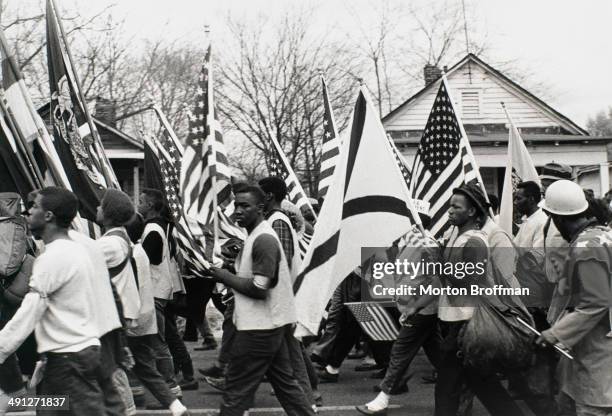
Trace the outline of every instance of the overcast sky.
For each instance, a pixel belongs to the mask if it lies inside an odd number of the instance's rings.
[[[534,79],[552,87],[550,104],[576,122],[584,126],[588,117],[612,105],[612,49],[609,44],[611,39],[612,0],[464,0],[476,19],[468,22],[469,26],[477,27],[487,34],[489,48],[488,55],[500,60],[516,59],[521,67],[528,69]],[[180,38],[193,41],[201,37],[204,24],[209,24],[217,31],[227,14],[242,15],[268,14],[274,16],[291,7],[313,8],[313,22],[323,28],[333,25],[349,27],[355,20],[347,17],[347,6],[364,11],[363,22],[368,20],[368,0],[113,0],[56,0],[60,8],[77,7],[85,14],[95,6],[96,10],[107,4],[116,4],[114,16],[127,16],[126,29],[139,38],[157,38],[162,34],[171,38]],[[404,0],[418,3],[424,0]],[[455,62],[444,62],[449,66]]]

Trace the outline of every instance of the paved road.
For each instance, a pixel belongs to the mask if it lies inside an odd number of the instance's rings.
[[[339,382],[331,384],[321,384],[320,389],[323,395],[324,406],[320,411],[320,415],[359,415],[354,406],[368,402],[377,395],[373,391],[373,386],[379,381],[368,378],[373,373],[359,373],[354,371],[354,367],[358,364],[359,360],[346,360],[342,366]],[[409,384],[410,392],[392,397],[391,407],[387,415],[394,416],[433,416],[433,385],[423,383],[420,377],[431,374],[432,369],[422,351],[416,358],[410,370],[413,375]],[[222,393],[214,389],[205,382],[201,380],[199,389],[195,391],[185,391],[183,401],[190,410],[192,415],[216,415],[221,402]],[[264,416],[272,416],[285,414],[277,401],[271,393],[271,386],[267,383],[263,383],[258,390],[255,400],[255,408],[251,410],[251,415]],[[216,355],[216,351],[193,351],[197,343],[187,343],[197,372],[197,368],[204,368],[212,364]],[[150,410],[138,409],[138,415],[170,415],[167,410]],[[487,413],[476,399],[472,416],[483,416]],[[34,415],[34,412],[8,413],[23,416]],[[157,404],[151,395],[147,395],[148,404]]]
[[[363,404],[375,397],[373,386],[379,382],[368,377],[373,373],[359,373],[354,371],[354,367],[358,364],[359,360],[346,360],[342,367],[339,382],[331,384],[321,384],[320,389],[323,396],[324,406],[319,413],[323,415],[355,415],[359,413],[353,408],[357,405]],[[433,385],[423,383],[420,377],[431,374],[431,367],[424,355],[420,353],[415,360],[411,369],[414,374],[409,385],[411,389],[408,393],[392,397],[391,402],[392,408],[387,414],[393,416],[407,415],[422,416],[431,416],[433,412]],[[184,401],[194,414],[202,415],[215,414],[221,402],[222,394],[201,380],[199,390],[185,392]],[[263,383],[258,390],[255,400],[255,407],[250,414],[261,416],[284,414],[276,398],[270,394],[271,388],[268,383]],[[191,350],[195,368],[204,368],[212,363],[216,353],[209,351],[203,352],[193,351],[194,343],[186,343]],[[476,403],[473,416],[487,415],[480,405]],[[138,412],[143,415],[147,414],[156,415],[168,413],[159,411],[151,412]]]

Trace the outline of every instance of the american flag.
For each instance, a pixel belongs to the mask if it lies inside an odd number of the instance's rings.
[[[370,338],[375,341],[392,341],[396,340],[399,333],[399,325],[393,318],[385,308],[386,303],[374,302],[350,302],[345,304],[353,314],[361,327]]]
[[[172,139],[172,135],[167,133],[158,141],[154,139],[145,140],[145,146],[152,147],[152,152],[146,154],[157,158],[156,162],[159,167],[159,175],[162,182],[161,187],[172,218],[175,225],[175,234],[178,246],[183,256],[186,265],[185,276],[203,277],[207,275],[206,271],[210,265],[205,256],[204,230],[203,225],[185,214],[179,192],[179,179],[177,167],[180,163],[182,156],[182,150],[179,143]]]
[[[448,93],[446,83],[442,80],[418,148],[413,166],[411,184],[411,193],[413,198],[430,202],[431,232],[437,237],[441,236],[450,226],[447,213],[453,188],[478,179],[478,172],[476,167],[467,142],[467,138],[463,136],[459,121]]]
[[[185,208],[188,215],[205,224],[214,222],[215,206],[226,207],[231,201],[231,172],[228,161],[221,126],[216,117],[212,84],[213,75],[211,65],[211,47],[209,44],[198,81],[194,109],[189,117],[189,129],[186,141],[181,170],[181,191]]]
[[[322,83],[324,103],[324,115],[323,122],[324,132],[322,142],[322,149],[318,189],[318,199],[324,198],[331,183],[335,167],[338,161],[340,141],[338,135],[332,108],[329,100],[327,86],[324,78],[322,76]]]
[[[282,149],[275,137],[271,135],[273,144],[271,162],[271,174],[282,178],[287,186],[288,200],[300,209],[305,206],[314,214],[314,210],[308,200],[308,198],[291,166],[290,166]]]
[[[271,167],[272,174],[283,179],[287,187],[287,199],[300,209],[305,206],[311,211],[316,219],[316,214],[305,193],[297,177],[289,164],[283,151],[279,144],[272,135],[273,149]],[[305,232],[299,238],[298,244],[300,249],[300,255],[303,260],[313,235]]]

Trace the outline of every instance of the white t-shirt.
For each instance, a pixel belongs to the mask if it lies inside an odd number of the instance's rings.
[[[38,352],[76,352],[93,345],[100,345],[98,338],[98,328],[94,311],[97,306],[98,299],[91,283],[95,277],[95,269],[87,251],[83,246],[73,241],[65,239],[58,239],[46,245],[45,251],[35,260],[29,288],[47,300],[47,308],[35,327],[35,334],[38,345]]]
[[[138,319],[140,307],[140,299],[133,271],[129,261],[120,273],[111,279],[120,297],[123,308],[124,318],[133,320]],[[106,235],[110,232],[117,229],[124,231],[126,230],[122,227],[111,229],[96,241],[105,258],[106,264],[109,269],[117,266],[124,262],[129,253],[129,246],[124,238],[114,235]]]

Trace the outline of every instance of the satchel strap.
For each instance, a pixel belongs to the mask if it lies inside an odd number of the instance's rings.
[[[125,259],[121,263],[116,266],[111,267],[108,269],[111,279],[115,277],[123,271],[129,262],[131,264],[133,269],[135,268],[132,261],[132,247],[131,242],[126,232],[119,230],[112,230],[105,235],[108,236],[116,236],[120,237],[125,240],[128,245],[128,253]],[[137,272],[134,269],[134,274]]]

